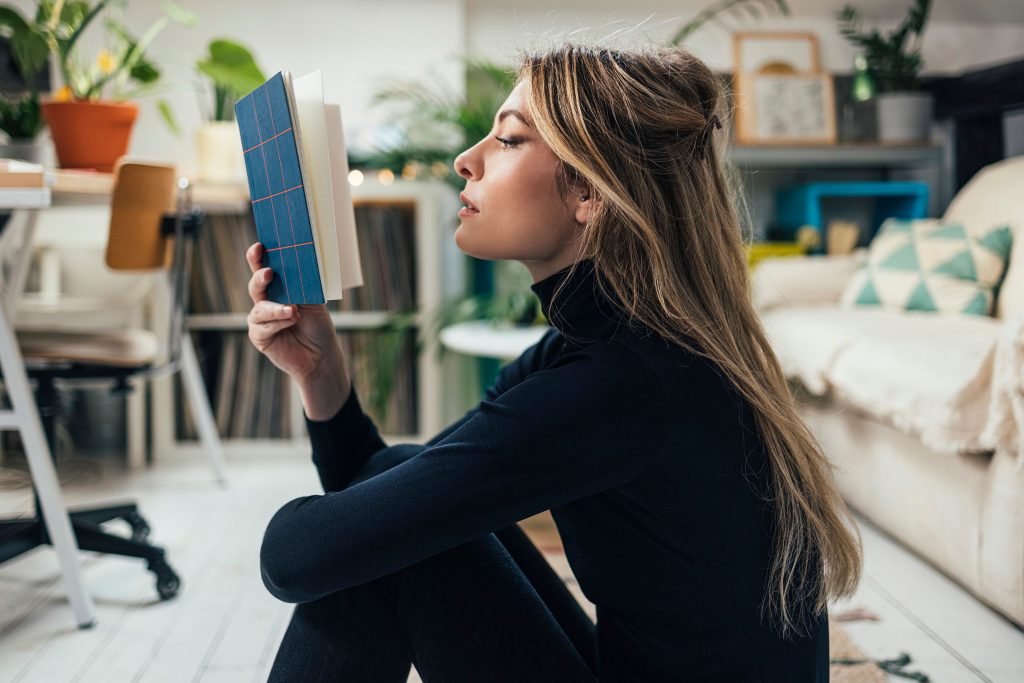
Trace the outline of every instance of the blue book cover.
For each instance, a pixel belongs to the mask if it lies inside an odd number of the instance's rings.
[[[235,113],[240,133],[251,204],[258,239],[264,247],[263,266],[269,266],[275,273],[266,293],[271,301],[289,304],[320,304],[325,303],[313,226],[309,180],[301,162],[301,140],[290,80],[284,72],[278,72],[261,86],[236,102]]]

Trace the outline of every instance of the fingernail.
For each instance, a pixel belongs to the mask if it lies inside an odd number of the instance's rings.
[[[272,270],[268,268],[264,272],[263,279],[265,282],[269,282],[272,276]]]
[[[292,308],[289,306],[282,306],[279,310],[280,314],[284,317],[291,317],[292,312]]]

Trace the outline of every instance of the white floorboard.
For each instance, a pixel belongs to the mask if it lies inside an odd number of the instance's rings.
[[[205,461],[169,462],[134,473],[110,467],[103,476],[63,486],[69,506],[106,503],[134,497],[153,528],[153,541],[166,547],[172,567],[182,576],[182,592],[176,599],[161,603],[143,561],[82,553],[85,581],[96,602],[97,626],[88,630],[77,630],[60,584],[55,555],[46,547],[0,566],[0,681],[52,683],[67,682],[263,682],[293,608],[268,596],[258,576],[258,549],[268,518],[288,499],[320,491],[314,469],[305,457],[285,456],[279,459],[261,457],[229,460],[229,487],[218,488]],[[933,682],[1024,681],[1024,633],[877,530],[867,524],[861,525],[866,553],[865,578],[855,597],[833,606],[833,613],[858,606],[876,613],[882,620],[847,623],[846,627],[857,644],[872,658],[890,658],[906,650],[914,659],[909,669],[926,672]],[[0,515],[29,511],[31,496],[27,489],[0,492]],[[563,556],[547,555],[592,617],[595,611],[574,583]]]

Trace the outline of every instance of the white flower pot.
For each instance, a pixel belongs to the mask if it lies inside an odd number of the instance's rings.
[[[930,93],[922,92],[889,92],[876,95],[878,131],[879,141],[888,143],[903,142],[924,142],[929,139],[932,114],[932,98]]]
[[[239,130],[235,121],[217,121],[204,123],[196,132],[197,162],[197,177],[205,181],[226,183],[245,180],[242,148]]]
[[[0,158],[8,158],[52,166],[54,162],[49,158],[53,155],[49,153],[42,135],[34,139],[10,139],[5,143],[0,143]]]

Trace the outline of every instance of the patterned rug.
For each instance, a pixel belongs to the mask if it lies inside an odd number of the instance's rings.
[[[834,619],[830,619],[829,626],[829,643],[831,664],[830,669],[830,683],[885,683],[887,679],[886,674],[860,651],[840,624]]]

